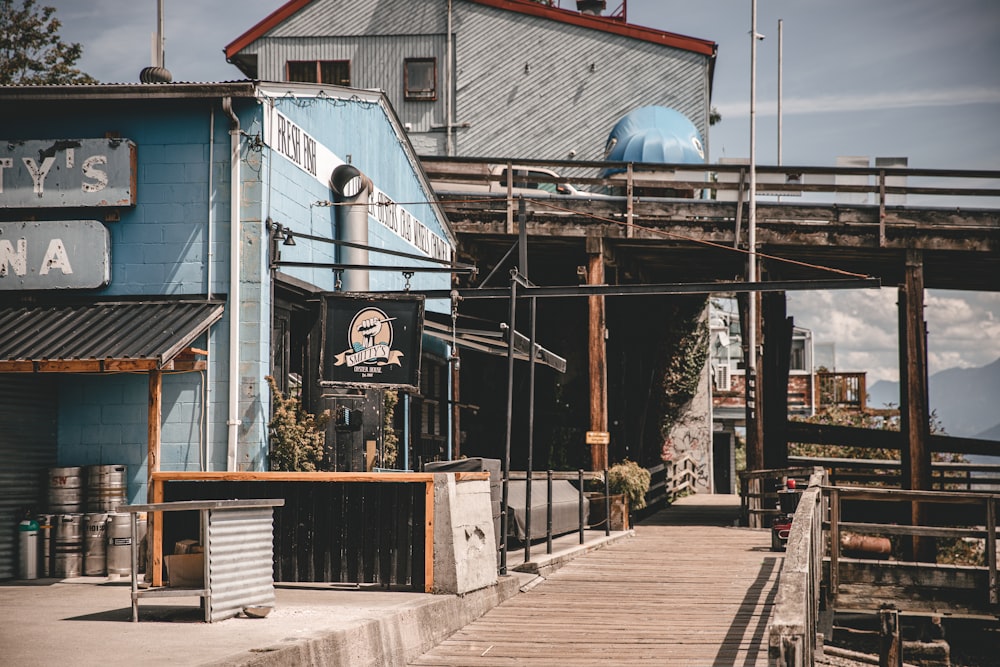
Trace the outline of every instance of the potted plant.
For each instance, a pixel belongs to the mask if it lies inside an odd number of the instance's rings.
[[[629,526],[629,510],[640,509],[646,506],[645,497],[650,485],[650,472],[633,461],[626,459],[608,469],[608,485],[610,512],[610,529],[616,531],[627,530]],[[605,496],[601,493],[591,495],[591,526],[602,525],[605,519]]]

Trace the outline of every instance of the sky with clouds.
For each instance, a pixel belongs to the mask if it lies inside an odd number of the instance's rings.
[[[760,165],[777,163],[778,20],[782,19],[782,164],[833,166],[838,156],[907,157],[911,167],[1000,171],[1000,1],[985,0],[757,0],[757,32],[765,36],[757,45],[757,160]],[[749,141],[751,0],[628,0],[628,22],[714,41],[719,45],[712,100],[722,117],[709,136],[710,159],[748,157]],[[837,370],[868,372],[869,382],[898,379],[896,289],[789,294],[789,311],[798,325],[812,329],[817,343],[834,343]],[[84,45],[80,68],[104,82],[137,82],[139,71],[151,62],[151,35],[156,29],[156,0],[41,0],[39,4],[56,7],[63,39]],[[279,0],[165,0],[166,64],[176,81],[219,81],[243,79],[241,73],[224,59],[222,48],[284,3]],[[930,371],[985,365],[1000,357],[1000,294],[931,290],[926,301]],[[575,0],[556,0],[563,8],[575,9]],[[609,11],[619,6],[621,0],[608,0]]]

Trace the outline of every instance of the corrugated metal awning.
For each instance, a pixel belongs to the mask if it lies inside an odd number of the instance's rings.
[[[492,330],[479,327],[470,327],[465,324],[457,326],[453,329],[448,316],[432,312],[425,312],[424,334],[437,338],[448,343],[454,342],[456,346],[497,356],[508,356],[508,346],[506,337],[499,323]],[[536,362],[550,367],[559,372],[565,373],[567,365],[566,359],[535,343]],[[527,362],[530,340],[519,332],[515,332],[515,358]]]
[[[0,306],[0,372],[13,373],[52,372],[114,372],[170,369],[173,359],[223,316],[224,303],[220,301],[194,300],[162,300],[158,301],[94,301],[83,304],[12,306]]]

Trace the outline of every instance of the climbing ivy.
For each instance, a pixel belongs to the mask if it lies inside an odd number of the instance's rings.
[[[672,312],[666,319],[667,323],[660,337],[660,343],[664,368],[660,385],[661,393],[660,435],[665,439],[669,437],[673,428],[687,409],[696,392],[703,373],[708,354],[708,325],[702,316],[708,299],[678,299],[673,303]]]
[[[394,409],[398,402],[398,393],[393,390],[388,390],[383,393],[383,447],[384,457],[381,465],[387,468],[392,468],[396,463],[398,455],[398,437],[396,434],[394,426]]]

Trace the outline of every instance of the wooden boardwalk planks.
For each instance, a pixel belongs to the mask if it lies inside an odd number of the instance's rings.
[[[552,574],[545,582],[492,610],[410,664],[416,667],[488,667],[513,665],[567,667],[601,667],[648,664],[689,667],[730,665],[767,666],[767,627],[781,565],[781,554],[770,551],[770,532],[732,527],[738,508],[738,497],[701,495],[684,498],[636,527],[636,536],[579,557]]]

